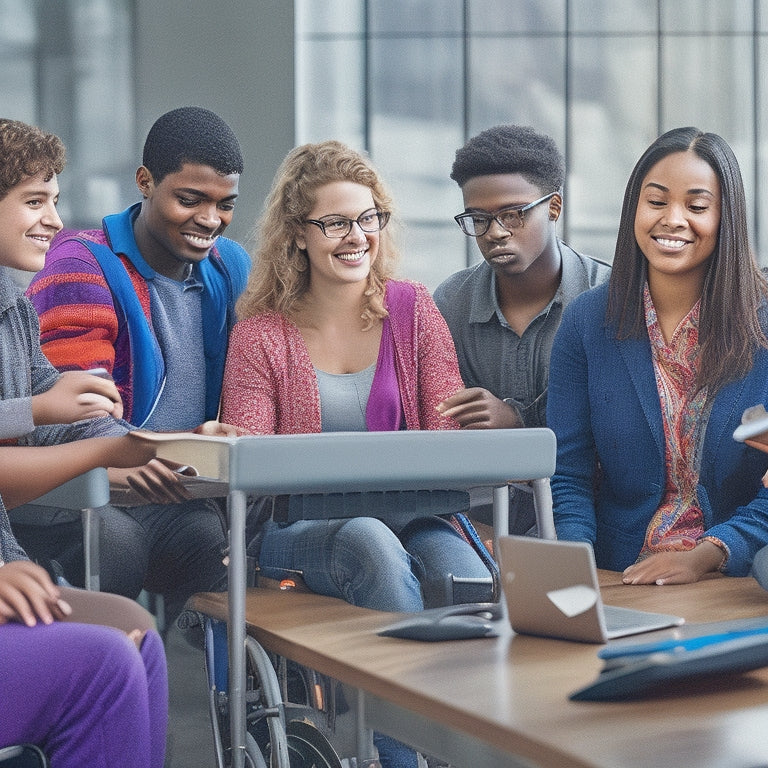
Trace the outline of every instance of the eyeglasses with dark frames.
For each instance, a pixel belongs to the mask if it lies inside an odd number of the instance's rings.
[[[325,216],[320,219],[306,219],[305,223],[312,224],[318,227],[328,239],[340,239],[347,236],[351,231],[353,224],[357,224],[364,233],[372,233],[382,230],[388,223],[390,216],[390,212],[370,209],[360,214],[356,219],[352,219],[338,215],[331,215]]]
[[[456,215],[454,219],[465,234],[471,237],[480,237],[486,234],[490,227],[492,222],[496,221],[504,230],[511,231],[523,228],[525,220],[525,212],[530,210],[560,193],[552,192],[528,204],[521,206],[511,206],[500,210],[493,214],[482,211],[471,211]]]

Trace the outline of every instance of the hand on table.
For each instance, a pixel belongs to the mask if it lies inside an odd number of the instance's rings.
[[[246,434],[246,431],[236,426],[213,420],[210,420],[203,423],[193,430],[194,434],[218,437],[237,437]]]
[[[185,475],[195,475],[194,470],[172,461],[156,458],[141,466],[126,468],[109,467],[108,473],[111,484],[130,488],[148,503],[165,504],[179,503],[190,499],[191,495],[184,486],[182,480]]]
[[[720,547],[709,541],[704,541],[691,550],[654,553],[624,570],[622,579],[625,584],[654,584],[659,585],[692,583],[697,581],[707,573],[716,571],[722,563],[724,554]]]

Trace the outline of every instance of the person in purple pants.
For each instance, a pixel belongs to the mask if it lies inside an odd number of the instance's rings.
[[[65,622],[61,620],[78,618],[43,568],[25,559],[10,530],[4,506],[0,498],[0,716],[0,747],[24,743],[38,744],[56,768],[123,766],[127,768],[161,768],[164,762],[168,703],[166,664],[162,642],[156,631],[136,629],[128,633],[109,626]],[[119,596],[84,593],[81,599],[87,603],[89,598],[123,600]],[[24,448],[4,448],[0,451],[18,451]]]

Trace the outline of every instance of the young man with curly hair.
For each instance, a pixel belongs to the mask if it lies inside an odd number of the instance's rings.
[[[483,261],[448,278],[435,290],[434,299],[446,320],[453,337],[466,390],[445,403],[456,409],[460,397],[464,408],[484,411],[488,427],[545,427],[546,398],[551,346],[565,306],[578,294],[608,279],[611,267],[573,250],[557,236],[557,222],[562,212],[565,162],[553,139],[528,127],[500,124],[477,134],[456,152],[451,177],[461,188],[465,210],[455,218],[463,232],[476,240]],[[535,524],[531,495],[512,488],[509,525],[514,533],[526,532]],[[488,501],[473,498],[473,513],[480,521],[487,521]]]

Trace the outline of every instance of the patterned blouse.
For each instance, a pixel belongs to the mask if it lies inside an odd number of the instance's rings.
[[[706,418],[706,389],[693,393],[699,365],[698,324],[701,302],[697,302],[675,330],[669,344],[665,342],[647,284],[644,293],[644,308],[661,408],[665,440],[665,466],[666,482],[661,504],[649,524],[638,561],[658,551],[683,551],[693,549],[704,534],[703,514],[697,500],[697,487],[699,478],[698,453]]]

